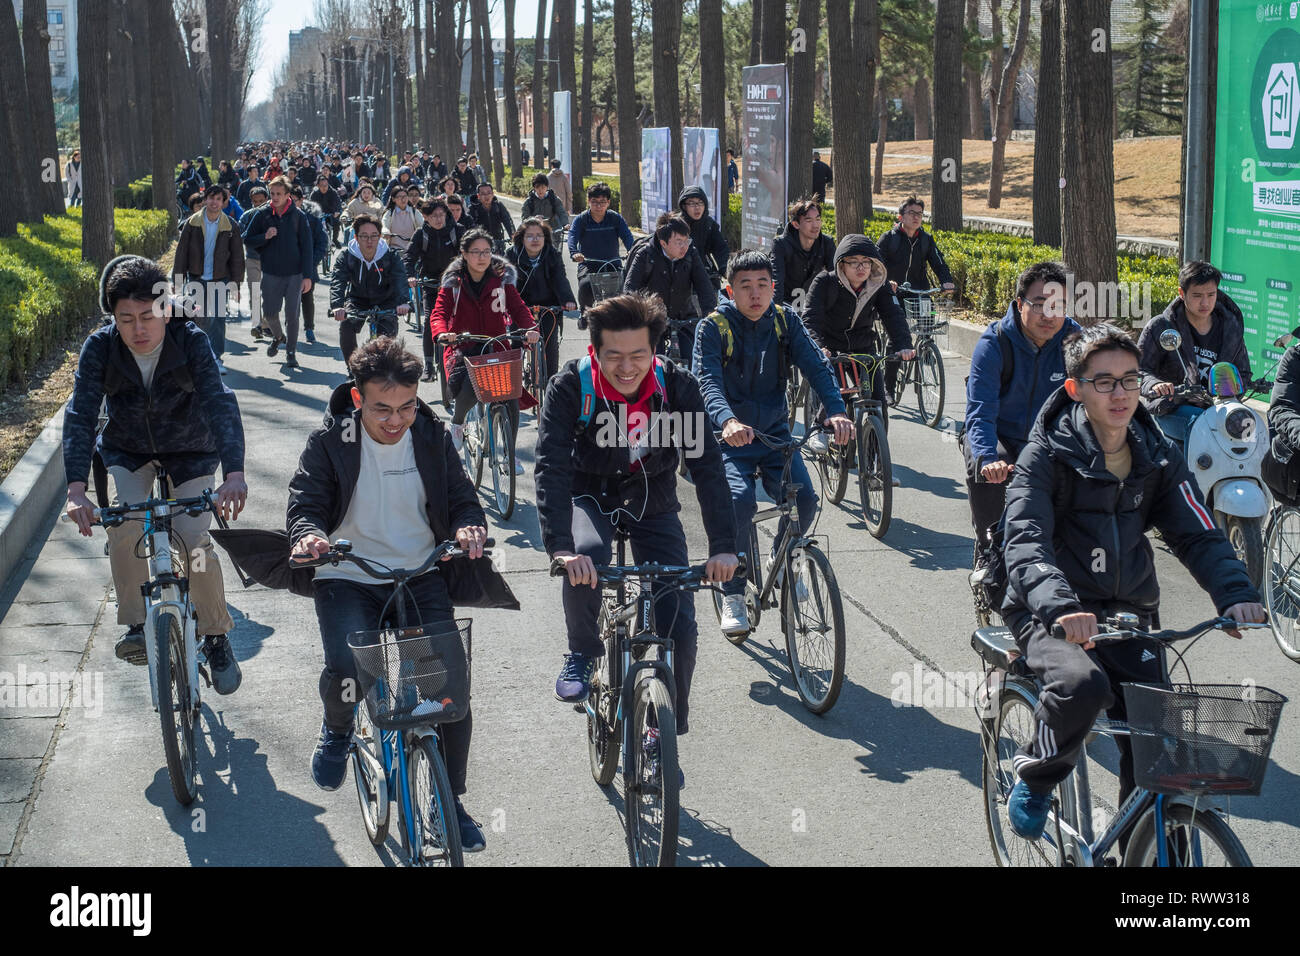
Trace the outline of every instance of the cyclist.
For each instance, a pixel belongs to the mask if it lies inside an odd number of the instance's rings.
[[[657,295],[664,303],[669,319],[678,321],[711,313],[717,305],[717,293],[700,252],[692,243],[690,226],[680,215],[665,213],[658,217],[652,238],[642,242],[631,252],[623,282],[623,292],[630,293],[644,291]],[[693,353],[695,329],[687,327],[677,332],[682,357]],[[666,336],[657,346],[660,351],[667,350]]]
[[[466,417],[478,400],[465,368],[463,355],[495,350],[485,342],[454,346],[448,339],[459,333],[492,336],[504,335],[508,330],[525,330],[529,344],[539,339],[532,313],[524,303],[516,287],[516,268],[505,259],[492,254],[490,237],[482,229],[472,228],[462,238],[460,244],[461,255],[452,261],[444,272],[430,320],[433,339],[445,342],[444,360],[449,390],[455,397],[451,429],[452,439],[458,451],[461,447]],[[529,408],[535,403],[525,392],[520,400],[508,402],[510,425],[517,435],[519,407]],[[523,474],[523,464],[516,458],[516,474]]]
[[[1295,454],[1300,448],[1300,339],[1285,351],[1278,365],[1268,411],[1270,448],[1261,464],[1262,476],[1276,497],[1289,504],[1296,505],[1300,486],[1300,458]]]
[[[681,216],[689,226],[692,244],[701,256],[715,289],[720,287],[721,277],[725,273],[730,252],[727,242],[718,223],[710,214],[706,193],[701,186],[689,186],[680,194],[678,204]]]
[[[1184,445],[1193,422],[1212,401],[1208,398],[1174,395],[1175,388],[1182,384],[1195,385],[1207,382],[1210,367],[1221,360],[1235,364],[1245,382],[1251,381],[1250,359],[1244,340],[1244,321],[1242,311],[1227,294],[1219,290],[1223,274],[1209,262],[1193,261],[1185,264],[1179,271],[1179,294],[1161,314],[1146,324],[1138,339],[1143,377],[1142,399],[1145,405],[1158,419],[1162,431],[1172,439]],[[1181,344],[1177,353],[1165,351],[1159,344],[1160,334],[1172,328],[1181,334]]]
[[[835,244],[831,238],[822,233],[821,206],[813,199],[801,199],[789,204],[787,225],[783,234],[775,240],[771,253],[775,279],[774,297],[777,302],[790,303],[801,312],[806,308],[806,296],[814,278],[822,272],[835,269]]]
[[[473,172],[469,169],[467,157],[462,156],[456,163],[455,171],[451,174],[455,179],[458,192],[467,200],[470,196],[475,194],[479,181]]]
[[[376,198],[374,188],[368,178],[360,181],[356,191],[356,195],[346,205],[344,215],[350,222],[362,215],[368,215],[379,221],[383,219],[384,207]],[[355,233],[355,226],[353,222],[352,227]]]
[[[533,177],[531,190],[522,207],[522,218],[526,219],[533,216],[538,216],[547,222],[557,244],[560,232],[569,219],[569,215],[556,195],[550,188],[548,179],[545,173],[538,172]]]
[[[629,531],[634,561],[687,565],[688,549],[680,518],[676,479],[679,447],[685,447],[708,542],[707,579],[718,584],[731,580],[737,567],[735,525],[720,454],[696,380],[685,370],[654,356],[654,347],[667,326],[662,304],[652,297],[618,295],[596,304],[588,314],[591,342],[586,359],[569,361],[552,382],[540,421],[535,472],[540,526],[547,555],[564,561],[568,574],[561,587],[569,649],[555,687],[556,699],[570,703],[587,700],[596,663],[605,651],[596,627],[601,599],[595,567],[610,563],[615,517]],[[698,645],[693,593],[669,590],[656,601],[656,617],[674,644],[675,707],[678,735],[688,733],[690,692]],[[685,428],[665,440],[661,417],[670,413],[677,421],[695,420],[694,443]],[[595,403],[586,422],[582,418],[585,394]]]
[[[381,197],[381,202],[387,207],[391,194],[397,189],[406,189],[413,185],[419,185],[420,181],[416,179],[409,165],[403,165],[398,169],[396,177],[388,182]]]
[[[338,244],[339,219],[342,211],[342,201],[338,193],[331,183],[331,177],[323,171],[316,179],[316,187],[307,198],[321,209],[330,236],[334,244]]]
[[[910,196],[898,206],[896,225],[881,236],[878,245],[880,256],[886,267],[891,290],[897,292],[898,287],[906,282],[914,289],[928,289],[927,265],[932,269],[946,291],[954,288],[953,277],[933,237],[921,226],[925,202],[914,196]]]
[[[1154,624],[1160,603],[1153,552],[1145,533],[1153,525],[1214,601],[1218,613],[1240,622],[1263,622],[1266,616],[1246,570],[1210,517],[1181,453],[1164,436],[1137,396],[1142,380],[1138,349],[1126,333],[1104,322],[1072,334],[1065,340],[1066,381],[1047,400],[1021,453],[1007,493],[1005,520],[1007,592],[1001,612],[1029,666],[1043,682],[1035,733],[1013,760],[1019,778],[1009,797],[1009,820],[1016,833],[1033,840],[1043,833],[1053,789],[1074,768],[1082,742],[1102,709],[1114,720],[1125,717],[1122,682],[1150,683],[1161,680],[1160,656],[1139,640],[1093,645],[1099,621],[1118,611],[1137,613],[1145,626]],[[1116,736],[1120,749],[1120,803],[1135,786],[1131,751],[1126,737]],[[1064,640],[1051,634],[1056,625],[1064,630]]]
[[[423,218],[417,209],[410,203],[407,189],[399,187],[390,190],[387,208],[382,218],[383,238],[398,252],[404,254],[409,246],[414,234],[423,227]]]
[[[588,275],[590,271],[584,260],[614,261],[621,266],[618,243],[621,239],[625,248],[630,252],[635,241],[627,224],[620,214],[609,210],[613,191],[605,182],[596,182],[587,188],[587,209],[572,220],[567,241],[570,258],[578,264],[578,290],[579,302],[584,310],[594,303],[594,293]]]
[[[889,339],[889,349],[907,361],[915,356],[906,319],[886,287],[885,269],[875,244],[862,233],[845,236],[836,248],[833,270],[821,273],[813,281],[808,292],[803,320],[810,336],[829,359],[835,352],[876,354],[881,350],[874,323],[881,322]],[[882,403],[882,421],[888,428],[883,377],[878,368],[873,376],[871,394]],[[819,453],[826,450],[825,435],[815,435],[808,446]],[[850,366],[848,372],[856,380],[859,376],[857,366]]]
[[[337,253],[331,270],[330,305],[335,321],[340,323],[340,347],[346,364],[357,347],[357,336],[360,329],[347,315],[348,311],[367,310],[377,308],[403,314],[407,311],[408,285],[401,257],[381,238],[381,223],[370,215],[362,214],[353,221],[354,236],[348,246]],[[396,337],[398,333],[396,316],[379,316],[375,322],[379,335]]]
[[[467,213],[464,200],[458,193],[446,197],[446,204],[451,218],[451,222],[457,233],[457,241],[474,225]]]
[[[517,270],[519,292],[526,305],[567,310],[575,310],[574,295],[560,254],[553,244],[549,223],[539,217],[531,217],[523,220],[515,231],[512,245],[507,251],[507,259]],[[545,346],[546,382],[559,370],[559,338],[557,330],[562,317],[558,312],[542,311],[539,330]]]
[[[1064,339],[1081,327],[1066,315],[1067,274],[1064,266],[1055,262],[1040,262],[1030,266],[1019,275],[1016,297],[1001,320],[988,326],[975,345],[966,386],[966,416],[957,439],[965,460],[968,495],[972,523],[976,536],[977,567],[983,564],[982,554],[991,528],[1002,514],[1007,482],[1043,404],[1059,387],[1065,376]]]
[[[351,541],[358,555],[393,568],[419,567],[439,542],[453,538],[473,558],[480,557],[487,534],[485,516],[441,422],[417,396],[420,362],[393,338],[380,337],[358,348],[348,364],[352,379],[336,388],[331,397],[325,425],[310,436],[290,485],[286,521],[295,554],[319,557],[339,538]],[[348,633],[374,630],[391,596],[393,587],[372,579],[350,562],[323,566],[315,571],[313,591],[326,663],[318,683],[325,716],[311,763],[312,779],[322,790],[335,791],[345,780],[356,702],[356,664],[347,642]],[[463,806],[473,715],[462,720],[443,724],[438,731],[445,750],[463,848],[473,852],[486,846],[482,831]],[[454,610],[443,575],[431,571],[408,584],[415,606],[409,610],[424,624],[454,624]]]
[[[837,444],[849,441],[855,431],[830,370],[797,316],[787,311],[780,315],[773,299],[774,279],[770,256],[760,251],[745,249],[730,258],[727,277],[734,299],[723,303],[698,327],[692,363],[710,416],[712,430],[722,430],[722,453],[738,534],[747,534],[756,507],[754,472],[762,468],[764,489],[774,498],[779,495],[784,463],[783,454],[754,439],[755,430],[779,441],[790,439],[785,386],[791,364],[800,368],[828,411]],[[791,480],[800,484],[796,506],[801,535],[808,529],[817,513],[818,499],[801,456],[792,458]],[[721,625],[724,633],[735,634],[748,631],[743,576],[726,584]]]
[[[419,202],[418,209],[424,220],[424,225],[414,236],[403,257],[409,285],[415,289],[422,280],[439,282],[446,268],[457,257],[459,235],[451,222],[448,205],[442,196]],[[434,379],[434,362],[442,363],[432,339],[430,322],[433,306],[432,300],[420,292],[420,316],[425,370],[421,380],[428,382]]]
[[[83,535],[90,536],[93,505],[86,493],[92,458],[98,456],[112,481],[114,507],[151,499],[158,463],[171,475],[173,497],[194,497],[213,487],[218,464],[226,478],[216,490],[217,505],[224,518],[234,520],[244,508],[248,491],[244,478],[244,434],[236,395],[222,383],[208,338],[192,323],[173,319],[165,274],[156,261],[129,255],[110,260],[100,276],[100,306],[107,318],[82,345],[72,395],[64,414],[62,446],[67,487],[66,511]],[[208,534],[211,511],[196,517],[178,514],[172,521],[187,568],[191,595],[214,688],[222,695],[235,692],[242,674],[226,635],[234,626],[227,609],[220,565]],[[146,664],[143,586],[149,569],[137,550],[141,523],[129,522],[108,530],[110,566],[118,602],[117,621],[129,628],[115,645],[116,657],[133,664]],[[107,423],[97,436],[101,402],[106,406]],[[96,477],[97,493],[102,502],[105,490]]]
[[[471,204],[470,214],[473,224],[487,232],[492,239],[495,254],[504,254],[507,238],[513,235],[516,228],[512,218],[503,203],[496,199],[492,185],[487,182],[481,182],[477,187],[476,202]]]

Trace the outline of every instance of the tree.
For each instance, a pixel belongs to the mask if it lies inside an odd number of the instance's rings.
[[[580,101],[580,117],[577,130],[577,148],[578,154],[574,164],[576,182],[591,174],[591,134],[593,110],[592,105],[592,89],[594,50],[593,28],[594,12],[593,0],[585,0],[582,57],[583,66],[582,71]]]
[[[726,54],[723,29],[723,0],[699,0],[700,40],[701,125],[706,128],[718,128],[720,136],[725,136],[726,70]],[[820,0],[808,0],[810,5],[820,6]]]
[[[1013,122],[1014,96],[1016,81],[1028,39],[1030,24],[1030,0],[1020,0],[1020,10],[1016,33],[1010,55],[1003,65],[996,90],[992,92],[994,136],[988,199],[988,207],[999,209],[1004,175],[1006,142],[1010,135]]]
[[[150,71],[152,100],[152,124],[153,129],[151,167],[152,177],[152,201],[155,209],[166,210],[174,217],[173,184],[175,161],[175,145],[172,125],[173,103],[171,82],[163,69]],[[175,41],[176,25],[171,0],[148,0],[148,38],[149,60],[159,64],[168,62],[168,47]]]
[[[522,175],[522,147],[518,104],[516,92],[516,46],[514,23],[516,0],[505,0],[505,41],[503,81],[505,102],[506,128],[511,176],[517,178]]]
[[[931,107],[929,78],[925,75],[919,75],[916,80],[913,91],[914,113],[914,129],[913,138],[917,140],[925,140],[931,138]]]
[[[1118,52],[1120,64],[1117,70],[1115,95],[1118,111],[1117,125],[1120,132],[1130,131],[1139,136],[1176,133],[1182,130],[1186,63],[1185,18],[1181,24],[1170,23],[1168,32],[1157,14],[1167,10],[1170,0],[1135,0],[1139,19],[1134,27],[1136,38]]]
[[[751,0],[754,4],[762,6],[762,32],[760,40],[760,62],[773,64],[785,62],[787,45],[786,28],[785,0]]]
[[[962,19],[962,0],[937,0],[934,51],[934,142],[932,152],[931,216],[933,228],[955,230],[962,227],[962,105],[961,96],[963,32]]]
[[[1035,109],[1035,142],[1033,176],[1033,233],[1035,242],[1042,245],[1061,246],[1061,192],[1059,183],[1061,166],[1062,130],[1061,25],[1060,0],[1041,0],[1041,29],[1040,52]]]
[[[537,24],[534,43],[534,60],[532,84],[534,141],[532,153],[534,165],[539,168],[543,168],[542,153],[544,132],[548,129],[547,106],[545,96],[543,63],[544,55],[549,56],[545,39],[547,19],[547,0],[538,0]]]
[[[635,93],[635,77],[630,69],[615,70],[619,148],[619,165],[622,213],[625,218],[632,222],[640,203],[640,173],[641,145]],[[622,63],[632,63],[634,56],[632,25],[631,0],[614,0],[615,61]]]
[[[211,91],[211,116],[212,156],[214,161],[232,156],[234,147],[231,118],[230,73],[231,69],[231,29],[233,22],[229,0],[205,0],[208,51],[210,63]]]
[[[1076,281],[1095,283],[1117,281],[1113,146],[1110,135],[1113,109],[1113,81],[1110,52],[1110,0],[1061,0],[1064,91],[1062,128],[1066,131],[1105,131],[1102,135],[1089,137],[1087,149],[1079,148],[1074,135],[1062,137],[1062,175],[1065,180],[1062,211],[1063,255],[1075,274]],[[1095,321],[1098,316],[1083,316]]]
[[[751,21],[749,65],[757,64],[762,62],[762,50],[761,43],[764,0],[749,0],[751,7]]]
[[[799,0],[797,22],[805,48],[799,51],[791,49],[789,135],[788,155],[794,160],[789,164],[788,195],[794,199],[811,193],[812,173],[810,158],[813,147],[814,89],[817,44],[821,14],[821,0]]]
[[[652,45],[655,125],[668,128],[671,147],[671,186],[668,195],[675,198],[683,188],[682,122],[679,95],[678,57],[681,38],[681,23],[682,9],[679,0],[652,0]]]
[[[45,0],[24,0],[22,31],[26,84],[32,122],[29,137],[37,156],[41,157],[43,166],[46,159],[53,159],[55,166],[53,177],[38,174],[37,212],[52,215],[63,214],[65,207],[63,195],[60,187],[61,159],[59,155],[55,123],[52,85],[48,54],[49,38],[47,10]]]
[[[504,169],[496,104],[494,59],[491,43],[487,0],[474,0],[474,20],[481,52],[481,64],[483,72],[483,120],[481,132],[487,135],[495,186],[499,189],[502,184]]]
[[[979,58],[977,54],[964,58],[962,67],[963,85],[966,96],[965,134],[970,138],[977,139],[982,138],[984,125],[982,103],[980,70],[977,65]],[[979,37],[979,12],[980,0],[965,0],[965,8],[966,42],[963,46],[963,53],[971,53],[966,47],[973,41],[977,41]]]
[[[453,168],[456,159],[461,155],[462,145],[460,98],[461,56],[458,42],[456,0],[436,0],[436,24],[433,71],[433,89],[444,93],[433,97],[438,120],[437,137],[434,149],[444,155],[449,169]]]
[[[879,27],[877,0],[826,0],[831,76],[832,115],[835,122],[835,138],[833,159],[836,194],[837,237],[859,232],[871,213],[870,150],[870,124],[861,120],[871,114],[874,103],[876,70],[878,59],[877,31]]]
[[[41,156],[35,155],[27,148],[33,128],[17,21],[12,3],[0,3],[0,81],[5,91],[5,116],[9,141],[16,150],[8,155],[17,161],[11,163],[11,179],[6,190],[22,194],[11,197],[19,222],[37,221],[41,214],[41,204],[38,199]],[[48,60],[41,62],[48,73]]]
[[[114,255],[114,213],[107,144],[105,106],[108,92],[105,88],[109,63],[109,3],[87,3],[80,8],[78,56],[83,192],[85,197],[82,209],[82,258],[102,267]]]

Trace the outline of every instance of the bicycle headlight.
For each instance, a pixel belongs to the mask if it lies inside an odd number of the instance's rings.
[[[1225,421],[1225,429],[1228,435],[1237,440],[1248,440],[1253,436],[1255,428],[1255,414],[1247,408],[1238,408],[1229,413]]]

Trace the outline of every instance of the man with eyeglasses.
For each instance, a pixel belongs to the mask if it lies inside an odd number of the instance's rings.
[[[1005,501],[1006,484],[1042,405],[1065,380],[1064,339],[1081,327],[1066,315],[1067,272],[1058,262],[1040,262],[1028,267],[1019,277],[1017,294],[1002,320],[989,325],[976,344],[967,381],[967,414],[958,439],[966,464],[966,478],[973,526],[977,536],[976,556],[988,541],[990,529],[1000,519]]]
[[[392,314],[378,316],[376,327],[378,336],[398,336],[398,316],[407,313],[409,296],[406,272],[402,259],[381,236],[381,222],[373,216],[362,214],[353,219],[353,237],[348,246],[336,255],[330,274],[330,304],[335,321],[340,322],[340,347],[346,364],[357,347],[357,338],[364,320],[349,318],[348,313],[379,308]]]

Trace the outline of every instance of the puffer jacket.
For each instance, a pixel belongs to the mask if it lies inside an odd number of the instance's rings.
[[[569,221],[569,216],[563,205],[553,191],[548,188],[547,193],[540,199],[532,189],[522,204],[521,220],[535,216],[541,218],[549,224],[553,231],[558,231]]]
[[[381,239],[377,248],[374,265],[367,267],[354,237],[347,247],[339,250],[332,265],[330,285],[330,310],[344,308],[351,312],[376,308],[392,310],[408,301],[409,295],[405,269],[401,257]]]
[[[1188,403],[1188,396],[1155,396],[1152,391],[1159,383],[1194,384],[1201,382],[1191,327],[1182,297],[1173,300],[1161,314],[1149,321],[1140,334],[1138,342],[1143,382],[1141,392],[1142,402],[1156,416],[1167,414],[1180,405]],[[1244,340],[1244,319],[1241,310],[1227,294],[1220,289],[1211,321],[1222,324],[1223,334],[1219,360],[1235,364],[1244,381],[1250,381],[1252,375],[1249,355]],[[1159,344],[1160,334],[1172,328],[1181,334],[1181,344],[1177,353],[1165,351]]]
[[[326,230],[324,213],[320,206],[309,200],[303,200],[299,207],[308,219],[313,243],[313,256],[310,275],[305,277],[311,279],[315,283],[320,283],[319,268],[319,263],[324,260],[328,253],[329,234]]]
[[[545,245],[535,266],[525,251],[521,241],[507,248],[506,258],[516,268],[518,286],[521,297],[527,305],[560,306],[568,302],[577,302],[567,276],[562,258],[558,250],[549,244]]]
[[[894,300],[886,283],[886,273],[874,243],[863,234],[845,236],[836,249],[834,270],[822,273],[814,279],[805,301],[804,324],[817,346],[838,352],[878,353],[879,344],[874,325],[878,318],[884,325],[889,339],[889,350],[894,352],[912,348],[912,341],[905,316]],[[842,276],[841,261],[850,256],[865,256],[872,260],[871,272],[860,293],[856,295]]]
[[[717,294],[699,251],[692,244],[683,258],[670,261],[657,240],[652,237],[636,247],[629,258],[622,288],[624,292],[646,291],[657,295],[664,302],[669,319],[679,320],[707,314],[717,306]],[[698,302],[698,313],[692,307],[692,293]]]
[[[886,267],[888,279],[901,285],[908,282],[913,289],[930,288],[926,270],[927,264],[933,269],[941,284],[954,282],[951,273],[931,234],[919,227],[916,237],[909,238],[903,230],[901,224],[897,224],[881,236],[878,245],[880,256]]]
[[[1201,588],[1210,594],[1220,615],[1235,603],[1260,601],[1245,568],[1220,530],[1215,525],[1179,449],[1162,434],[1148,410],[1139,406],[1128,431],[1133,470],[1123,482],[1106,469],[1105,459],[1081,404],[1070,399],[1062,386],[1047,400],[1019,457],[1006,495],[1005,547],[1008,587],[1002,614],[1015,633],[1023,635],[1030,618],[1046,631],[1063,614],[1087,611],[1102,617],[1119,610],[1153,616],[1158,610],[1160,594],[1151,544],[1144,533],[1155,526]],[[1069,499],[1058,504],[1054,497],[1067,494]]]
[[[677,209],[690,228],[693,245],[699,252],[709,272],[720,276],[725,275],[727,262],[730,255],[730,250],[718,222],[712,218],[707,195],[701,186],[689,186],[683,190],[678,199]],[[694,220],[682,210],[682,205],[689,198],[700,199],[704,204],[704,212],[700,219]]]
[[[412,278],[440,281],[445,270],[458,255],[459,232],[450,222],[440,230],[434,230],[426,222],[413,237],[403,256],[408,278]]]
[[[794,223],[787,223],[785,231],[774,243],[771,254],[774,272],[774,300],[778,302],[793,302],[795,290],[800,289],[807,293],[813,280],[822,272],[834,269],[836,247],[832,239],[822,232],[808,251],[803,249]]]

